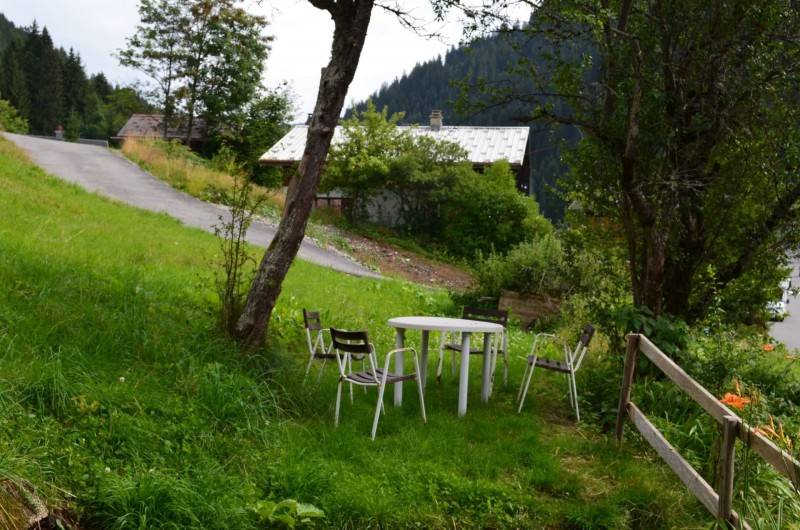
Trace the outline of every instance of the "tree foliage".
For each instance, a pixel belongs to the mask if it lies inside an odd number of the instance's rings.
[[[0,131],[5,131],[20,134],[27,134],[29,128],[27,120],[21,117],[16,109],[6,100],[0,99]]]
[[[389,115],[387,106],[379,112],[369,100],[364,111],[354,111],[354,116],[342,122],[340,139],[331,147],[321,188],[327,190],[337,188],[354,201],[353,215],[365,217],[370,206],[375,210],[376,203],[391,210],[385,214],[397,220],[410,234],[422,237],[430,244],[438,244],[456,256],[471,259],[479,252],[488,253],[493,250],[504,252],[516,244],[550,228],[549,223],[539,215],[537,203],[517,192],[513,171],[507,161],[499,161],[479,174],[466,159],[466,152],[458,144],[433,137],[416,127],[398,126],[403,117],[402,112]]]
[[[322,184],[322,189],[338,188],[355,201],[354,214],[364,216],[370,203],[389,194],[397,203],[394,213],[406,227],[415,232],[434,230],[440,232],[441,215],[439,211],[451,190],[457,187],[460,173],[464,172],[465,151],[457,144],[418,134],[412,128],[396,126],[403,114],[388,115],[388,107],[378,111],[369,101],[366,110],[356,113],[354,117],[342,123],[342,137],[331,149]]]
[[[567,185],[586,212],[606,218],[615,227],[628,254],[630,284],[635,305],[690,318],[702,315],[711,297],[720,295],[738,317],[754,311],[777,283],[790,251],[798,246],[798,200],[800,196],[797,77],[800,59],[796,28],[800,14],[792,2],[773,0],[755,3],[743,0],[722,3],[573,0],[555,0],[542,3],[525,32],[549,67],[533,69],[528,61],[519,61],[510,73],[529,80],[523,93],[518,86],[493,88],[491,96],[499,100],[516,100],[529,104],[529,120],[579,127],[584,135],[579,147],[570,154],[571,177]]]
[[[18,112],[21,119],[30,124],[30,133],[52,136],[58,124],[67,127],[73,137],[104,139],[116,134],[132,113],[151,112],[150,107],[133,87],[112,86],[101,72],[88,78],[79,54],[73,50],[67,52],[61,48],[56,48],[44,27],[41,31],[35,23],[29,28],[17,28],[0,14],[0,26],[5,30],[0,32],[0,94]]]
[[[120,64],[143,71],[152,81],[151,97],[165,115],[164,128],[165,136],[173,115],[179,113],[186,116],[184,133],[189,136],[197,117],[204,120],[207,135],[215,136],[228,128],[240,128],[247,115],[248,109],[259,96],[264,65],[268,55],[271,37],[265,35],[266,19],[249,13],[239,5],[239,0],[143,0],[139,7],[140,23],[135,34],[127,40],[127,47],[119,52]]]

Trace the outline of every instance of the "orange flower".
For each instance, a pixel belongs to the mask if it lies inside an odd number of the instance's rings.
[[[749,398],[742,397],[731,393],[726,393],[724,397],[718,401],[724,404],[744,411],[744,405],[750,402]]]
[[[769,438],[770,434],[768,433],[763,429],[759,427],[753,427],[752,430],[753,433],[762,435],[763,436]]]
[[[763,351],[767,352],[771,352],[774,351],[774,345],[770,343],[766,343],[762,345],[762,347]]]

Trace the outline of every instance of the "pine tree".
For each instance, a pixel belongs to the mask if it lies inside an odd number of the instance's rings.
[[[63,92],[63,107],[64,113],[68,116],[74,112],[80,115],[84,113],[89,87],[85,72],[79,55],[72,49],[70,49],[62,68]]]
[[[32,134],[52,135],[63,119],[61,59],[46,28],[39,32],[35,22],[24,48],[24,63],[30,106],[29,117],[30,127]]]
[[[30,107],[26,77],[24,66],[24,54],[22,41],[17,40],[10,43],[4,52],[0,61],[0,93],[4,99],[8,101],[18,111],[20,116],[27,120],[30,115]]]

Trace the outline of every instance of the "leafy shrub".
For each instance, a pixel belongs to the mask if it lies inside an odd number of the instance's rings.
[[[559,239],[553,234],[547,234],[535,239],[518,244],[505,255],[493,252],[486,260],[479,260],[476,271],[477,282],[481,293],[487,296],[499,296],[501,288],[527,294],[557,294],[566,288],[566,280],[563,275],[563,266],[564,254]]]
[[[0,131],[6,131],[12,133],[27,134],[29,130],[29,126],[28,121],[19,115],[17,109],[12,106],[7,100],[0,99]]]
[[[253,509],[258,516],[260,521],[265,528],[277,528],[284,529],[307,528],[313,527],[316,519],[324,518],[324,513],[313,505],[298,502],[293,499],[286,499],[278,503],[268,500],[258,501]]]
[[[458,187],[458,193],[450,193],[445,207],[447,218],[444,231],[444,242],[453,255],[461,257],[473,257],[477,252],[486,253],[494,251],[501,253],[507,252],[515,245],[527,239],[540,237],[552,232],[552,226],[539,212],[538,206],[533,198],[524,196],[517,191],[513,173],[507,161],[501,160],[488,167],[482,174],[471,171],[463,172]]]
[[[603,323],[609,334],[616,331],[618,344],[624,345],[625,337],[630,333],[639,333],[644,335],[666,354],[675,359],[687,344],[689,337],[689,329],[685,322],[676,317],[664,314],[656,316],[649,308],[627,305],[608,312],[607,317]]]

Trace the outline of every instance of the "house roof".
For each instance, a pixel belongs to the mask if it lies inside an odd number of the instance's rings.
[[[164,116],[153,114],[134,114],[124,125],[115,138],[144,137],[164,137],[163,124]],[[167,138],[175,138],[186,139],[186,134],[187,120],[186,116],[176,116],[167,129]],[[195,140],[202,139],[205,126],[204,120],[200,118],[194,118],[190,139]]]
[[[443,126],[437,130],[427,126],[400,126],[397,128],[409,130],[413,134],[426,135],[437,139],[455,142],[467,151],[468,160],[474,165],[488,165],[502,159],[507,160],[515,168],[523,165],[529,133],[529,127],[489,127]],[[300,160],[304,151],[308,129],[308,125],[297,125],[269,150],[261,156],[260,163],[266,165],[290,165]],[[337,126],[332,140],[334,144],[342,140],[343,127]]]

